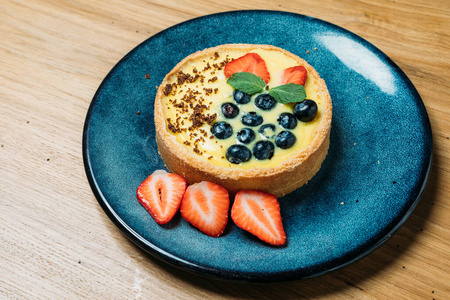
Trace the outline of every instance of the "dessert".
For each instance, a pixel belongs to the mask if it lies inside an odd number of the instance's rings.
[[[299,57],[280,48],[266,45],[229,44],[203,50],[188,56],[179,63],[168,73],[159,87],[156,97],[154,115],[158,150],[168,169],[186,179],[189,184],[206,181],[221,185],[232,194],[244,189],[261,190],[280,197],[296,189],[307,182],[319,169],[327,154],[331,124],[332,104],[325,83],[311,65]],[[304,95],[299,98],[299,89]]]

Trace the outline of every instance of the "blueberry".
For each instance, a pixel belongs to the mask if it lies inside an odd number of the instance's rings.
[[[255,106],[263,110],[270,110],[275,107],[277,103],[276,101],[271,95],[267,94],[259,94],[255,99]]]
[[[233,133],[233,129],[231,125],[229,123],[223,121],[214,123],[211,129],[211,131],[214,136],[219,139],[226,139],[230,137]]]
[[[294,129],[297,125],[297,121],[296,117],[293,114],[289,113],[281,113],[278,118],[277,120],[280,126],[286,129]]]
[[[259,141],[254,145],[253,150],[253,155],[254,155],[256,159],[261,160],[271,159],[273,157],[274,151],[275,148],[273,143],[269,141]]]
[[[226,118],[234,118],[239,114],[239,110],[238,106],[232,103],[225,103],[221,105],[221,110],[223,114]]]
[[[251,159],[252,155],[250,150],[245,146],[243,145],[233,145],[228,148],[226,152],[226,156],[227,160],[234,164],[238,164],[242,162],[245,162]]]
[[[276,145],[280,148],[283,149],[287,149],[292,147],[296,142],[296,138],[294,134],[292,132],[288,131],[281,131],[277,136],[275,140]]]
[[[257,126],[263,123],[263,118],[255,112],[249,112],[241,118],[242,123],[247,126]]]
[[[237,138],[239,142],[246,144],[251,143],[255,138],[255,133],[252,129],[248,128],[244,128],[237,133]]]
[[[275,132],[276,128],[275,125],[271,124],[265,124],[260,127],[258,131],[263,138],[267,139],[271,139],[275,137]]]
[[[295,105],[293,115],[299,120],[303,122],[308,122],[312,120],[313,120],[317,113],[318,109],[316,102],[312,100],[307,99],[301,102],[300,102]]]
[[[236,102],[240,104],[245,104],[249,103],[251,99],[251,95],[248,94],[238,90],[234,90],[233,93],[233,97]]]

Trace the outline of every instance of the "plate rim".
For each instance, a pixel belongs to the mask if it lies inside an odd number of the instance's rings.
[[[350,265],[372,253],[382,245],[403,225],[413,212],[422,196],[428,182],[433,160],[433,140],[431,124],[426,108],[419,93],[406,74],[395,62],[382,51],[364,38],[340,26],[324,20],[297,13],[277,10],[251,9],[253,10],[233,10],[204,15],[189,19],[166,28],[147,38],[132,49],[119,60],[106,75],[97,89],[90,103],[86,116],[83,128],[82,145],[83,164],[88,181],[95,198],[111,221],[116,225],[125,236],[141,249],[156,258],[175,267],[204,277],[227,281],[239,282],[272,283],[307,279],[324,275]],[[109,203],[108,199],[104,196],[98,184],[91,165],[89,147],[89,129],[94,109],[97,99],[103,88],[118,67],[150,40],[157,38],[165,32],[201,19],[212,18],[222,15],[238,14],[242,13],[267,13],[293,16],[324,24],[340,30],[362,43],[372,51],[382,54],[387,63],[397,70],[410,91],[414,93],[421,107],[421,112],[425,112],[423,121],[426,132],[429,132],[429,149],[430,154],[418,194],[409,207],[391,229],[374,243],[367,246],[365,250],[359,253],[351,259],[346,260],[331,268],[317,271],[305,276],[298,276],[298,269],[271,273],[267,276],[259,272],[244,272],[240,271],[234,272],[219,270],[190,262],[183,258],[174,255],[152,244],[134,230],[116,213]],[[335,259],[329,263],[339,260]]]

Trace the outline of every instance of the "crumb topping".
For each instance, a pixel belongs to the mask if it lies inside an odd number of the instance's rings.
[[[172,84],[167,84],[165,87],[163,92],[165,96],[167,96],[171,94],[172,90]]]
[[[185,68],[174,75],[162,89],[163,93],[166,98],[164,102],[167,110],[175,109],[175,118],[166,118],[167,129],[174,134],[187,133],[188,139],[183,142],[184,145],[191,147],[193,152],[199,155],[204,154],[198,144],[214,138],[209,129],[206,125],[211,126],[215,121],[217,117],[216,113],[209,111],[213,103],[209,98],[211,95],[220,93],[220,89],[213,85],[218,81],[217,72],[221,70],[231,60],[228,56],[221,60],[220,53],[216,52],[212,56],[204,58],[200,66],[192,67],[192,69]],[[207,159],[212,159],[212,156],[208,156]]]

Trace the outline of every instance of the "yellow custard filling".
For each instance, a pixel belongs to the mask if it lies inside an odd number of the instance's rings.
[[[280,149],[276,145],[272,159],[258,160],[253,156],[249,161],[236,164],[229,162],[226,157],[226,152],[229,147],[236,144],[241,144],[237,139],[237,132],[246,126],[241,121],[241,116],[249,112],[256,112],[263,117],[264,121],[261,125],[252,128],[256,134],[256,138],[250,143],[245,145],[251,150],[256,142],[267,139],[258,133],[258,129],[265,124],[275,124],[275,135],[284,130],[277,122],[278,116],[284,112],[292,113],[295,103],[285,104],[278,103],[272,110],[264,111],[255,107],[253,99],[258,95],[253,95],[250,102],[246,104],[237,104],[233,98],[233,88],[228,84],[223,69],[227,62],[245,55],[247,51],[235,49],[226,51],[217,52],[212,56],[207,55],[185,62],[177,73],[168,78],[168,82],[164,88],[164,95],[162,99],[164,118],[166,122],[166,130],[176,137],[177,141],[199,158],[217,166],[230,167],[241,169],[262,168],[270,168],[280,165],[295,153],[299,152],[310,145],[321,122],[323,102],[316,86],[316,79],[309,76],[305,84],[307,99],[312,99],[317,103],[318,109],[317,115],[312,121],[307,123],[299,121],[294,129],[290,130],[296,137],[296,143],[289,149]],[[256,49],[251,51],[258,53],[265,62],[271,78],[267,85],[271,88],[281,85],[281,75],[284,69],[298,65],[296,60],[280,51],[264,49]],[[211,125],[220,121],[225,121],[233,127],[233,135],[226,139],[217,139],[211,132]],[[239,108],[240,112],[238,116],[232,119],[226,118],[221,111],[222,104],[227,102],[236,104]]]

